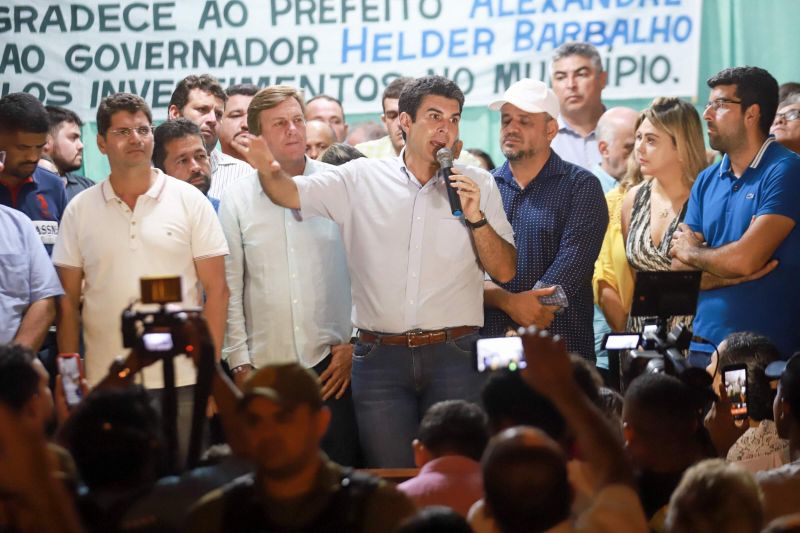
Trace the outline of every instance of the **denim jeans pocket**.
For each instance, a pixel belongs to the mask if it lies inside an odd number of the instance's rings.
[[[354,346],[352,357],[353,361],[363,361],[369,358],[375,351],[376,343],[365,343],[359,340]]]
[[[457,339],[449,341],[448,344],[467,355],[472,356],[475,354],[476,343],[480,336],[476,331],[475,333],[466,335]]]

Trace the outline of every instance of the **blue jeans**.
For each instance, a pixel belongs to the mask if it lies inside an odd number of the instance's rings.
[[[452,341],[415,348],[358,342],[354,347],[352,373],[352,388],[360,439],[367,468],[401,468],[414,466],[411,444],[417,433],[419,422],[428,408],[438,402],[451,399],[461,399],[478,403],[484,376],[475,370],[475,345],[479,336],[477,332]]]

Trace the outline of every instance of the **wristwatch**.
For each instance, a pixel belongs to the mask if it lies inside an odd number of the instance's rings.
[[[474,223],[465,218],[464,220],[466,225],[473,230],[477,229],[489,223],[485,215],[482,211],[478,211],[481,215],[481,219]]]
[[[242,373],[246,371],[253,370],[254,366],[250,363],[245,363],[231,369],[231,374],[236,375]]]

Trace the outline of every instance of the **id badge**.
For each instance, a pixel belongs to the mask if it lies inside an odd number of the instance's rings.
[[[55,245],[59,228],[58,222],[54,221],[49,221],[37,220],[32,222],[44,245]]]

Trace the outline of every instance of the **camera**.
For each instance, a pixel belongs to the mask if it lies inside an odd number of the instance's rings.
[[[200,310],[168,309],[168,304],[182,302],[181,277],[164,277],[162,278],[140,278],[141,296],[140,303],[145,304],[156,304],[160,307],[154,311],[133,311],[133,303],[123,311],[122,320],[123,347],[135,349],[141,358],[149,361],[172,357],[185,353],[188,342],[183,332],[185,323],[190,315]]]

